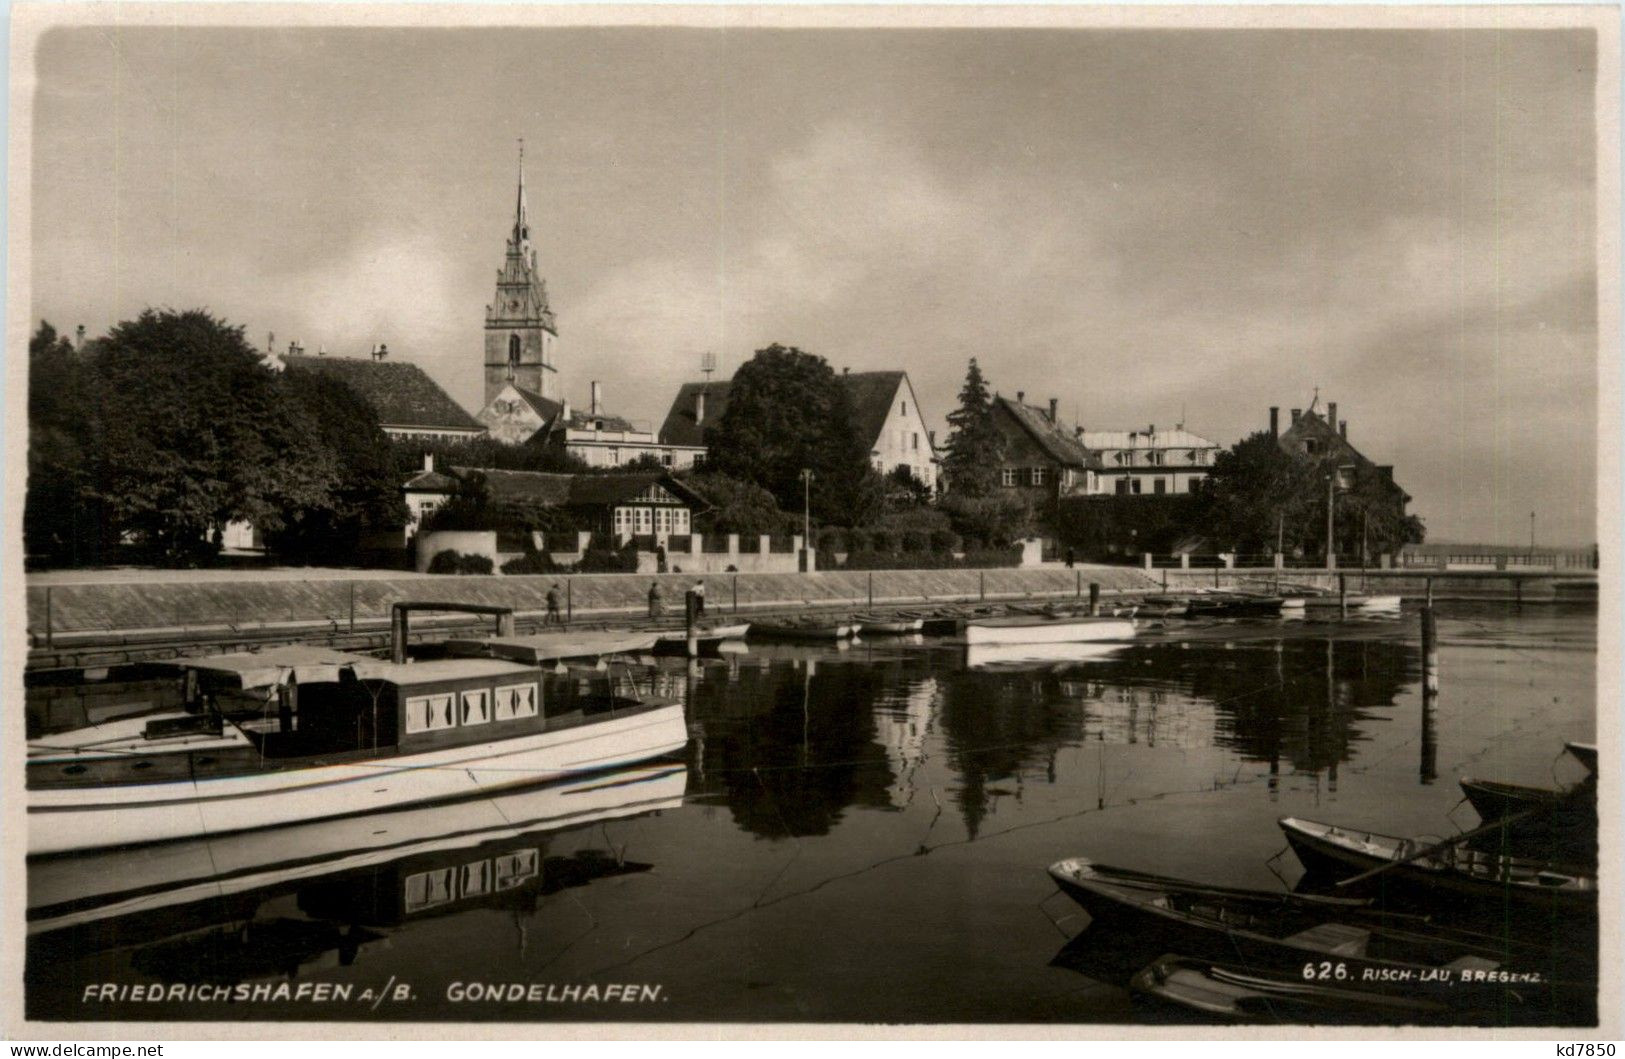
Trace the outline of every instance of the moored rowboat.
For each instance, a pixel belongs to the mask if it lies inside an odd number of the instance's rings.
[[[1052,618],[1033,616],[1010,616],[972,619],[966,622],[964,635],[968,644],[1024,644],[1061,643],[1100,640],[1130,640],[1135,635],[1135,626],[1130,619],[1084,616]]]

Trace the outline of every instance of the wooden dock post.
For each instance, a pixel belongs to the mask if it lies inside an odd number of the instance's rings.
[[[349,584],[349,630],[353,635],[355,628],[355,584],[352,580]]]
[[[985,584],[985,570],[979,573],[979,600],[985,602],[986,597]]]
[[[695,590],[691,587],[685,594],[685,648],[687,657],[694,658],[698,656],[698,645],[696,625],[697,597]]]
[[[1439,690],[1438,658],[1435,615],[1432,607],[1430,603],[1421,610],[1421,630],[1423,661],[1423,683],[1424,699],[1437,695]]]
[[[736,572],[732,578],[732,613],[737,614],[739,609],[738,596],[738,576]]]
[[[867,586],[868,608],[872,611],[874,607],[874,575],[872,571],[867,575]]]
[[[53,646],[52,588],[48,585],[45,589],[45,642],[47,647]]]
[[[1090,582],[1089,587],[1089,612],[1091,616],[1098,616],[1100,613],[1100,584],[1097,582]]]
[[[565,582],[566,592],[566,608],[565,621],[566,625],[570,624],[573,620],[573,586],[571,578],[566,578]]]
[[[1340,618],[1347,619],[1347,602],[1346,575],[1342,573],[1338,573],[1338,586],[1340,610]]]
[[[1080,599],[1082,595],[1082,574],[1081,569],[1075,571],[1076,575],[1076,594]]]

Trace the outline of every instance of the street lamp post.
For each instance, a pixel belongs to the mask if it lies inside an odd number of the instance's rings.
[[[810,530],[810,485],[813,475],[810,469],[802,469],[799,476],[804,486],[804,534],[803,545],[804,549],[811,549],[812,545]]]

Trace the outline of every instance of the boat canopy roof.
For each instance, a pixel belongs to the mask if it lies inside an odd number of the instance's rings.
[[[262,650],[183,658],[177,662],[182,667],[221,678],[243,689],[270,687],[293,681],[300,683],[337,682],[344,668],[364,664],[372,664],[373,660],[361,655],[321,646],[292,644],[267,647]]]
[[[449,654],[463,658],[495,658],[530,665],[569,659],[590,658],[652,650],[658,634],[651,632],[602,631],[543,633],[523,636],[470,639],[448,639],[444,645]]]
[[[448,658],[402,663],[365,659],[353,666],[355,676],[361,680],[375,680],[404,686],[454,681],[511,677],[536,678],[537,674],[533,667],[498,659],[482,658]]]

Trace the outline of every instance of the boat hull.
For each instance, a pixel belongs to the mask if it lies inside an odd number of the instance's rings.
[[[33,856],[215,835],[467,797],[515,786],[541,783],[636,763],[678,751],[689,741],[682,705],[670,705],[549,731],[480,744],[312,767],[199,780],[30,791],[28,796],[29,854]]]
[[[1064,643],[1107,640],[1131,640],[1136,632],[1132,621],[1122,618],[1092,618],[1030,619],[999,618],[974,620],[966,623],[964,634],[967,645]]]

